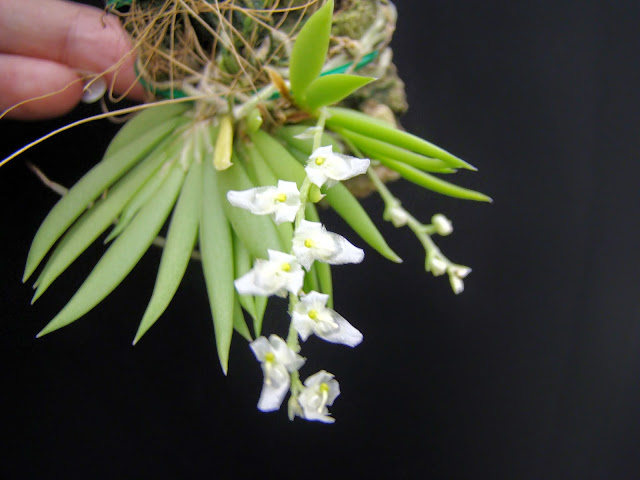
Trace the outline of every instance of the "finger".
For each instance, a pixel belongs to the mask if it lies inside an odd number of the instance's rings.
[[[116,73],[107,75],[107,81],[114,81],[114,90],[118,93],[123,93],[135,85],[129,96],[138,99],[144,99],[144,90],[136,81],[136,76],[133,68],[134,57],[129,39],[116,17],[105,13],[97,8],[58,0],[1,0],[0,5],[0,48],[2,52],[50,60],[84,72],[102,73],[121,61]]]
[[[71,110],[82,99],[83,89],[83,83],[78,75],[69,67],[47,60],[12,55],[0,54],[0,108],[0,112],[21,102],[62,90],[60,92],[41,99],[30,101],[9,112],[6,118],[35,119],[46,119],[63,115]]]

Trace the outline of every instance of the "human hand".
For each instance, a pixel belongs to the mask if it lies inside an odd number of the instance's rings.
[[[90,73],[102,73],[122,60],[118,67],[104,77],[108,85],[113,84],[115,94],[127,94],[129,99],[140,100],[144,99],[144,90],[137,82],[133,67],[134,60],[129,39],[116,17],[94,7],[58,0],[0,0],[0,113],[20,102],[59,91],[51,96],[28,102],[9,112],[6,117],[24,119],[43,119],[64,115],[79,103],[83,95],[83,75]]]

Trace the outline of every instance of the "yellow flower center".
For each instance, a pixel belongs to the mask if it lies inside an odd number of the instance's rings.
[[[319,388],[322,393],[328,393],[330,389],[329,385],[327,383],[323,382],[324,383],[321,383]]]
[[[317,320],[318,316],[318,312],[315,310],[311,310],[308,312],[308,316],[313,320]]]
[[[315,160],[316,165],[320,166],[324,164],[326,160],[326,158],[324,157],[317,157]]]
[[[282,271],[289,272],[290,272],[292,268],[290,264],[287,262],[286,262],[281,265],[281,267]]]
[[[276,201],[280,202],[284,202],[288,199],[287,198],[286,194],[282,193],[279,193],[275,198]]]
[[[304,242],[304,246],[307,248],[312,248],[315,244],[315,242],[311,239],[306,239]]]
[[[265,361],[268,362],[272,362],[275,360],[275,356],[273,352],[268,352],[265,356]]]

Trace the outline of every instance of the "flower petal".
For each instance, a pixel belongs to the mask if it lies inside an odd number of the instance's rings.
[[[316,334],[321,338],[331,343],[343,344],[352,347],[354,347],[361,343],[363,339],[362,333],[354,327],[340,315],[332,311],[334,322],[338,325],[338,329],[336,329],[321,335],[316,330]]]
[[[290,377],[287,371],[283,370],[286,376],[278,379],[278,381],[275,381],[277,367],[270,373],[271,377],[271,381],[267,383],[267,378],[265,372],[265,380],[258,403],[258,409],[263,412],[267,412],[274,411],[279,409],[288,390],[290,385]],[[263,363],[263,372],[266,368],[266,363]],[[280,374],[283,372],[277,372]]]
[[[265,360],[266,354],[272,351],[271,343],[263,336],[261,336],[249,344],[250,347],[256,357],[258,361],[262,362]]]
[[[306,341],[313,332],[313,328],[315,323],[308,315],[300,313],[294,311],[291,316],[292,318],[292,323],[294,327],[298,333],[302,341]]]

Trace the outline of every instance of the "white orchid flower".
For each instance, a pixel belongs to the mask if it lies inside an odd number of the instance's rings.
[[[269,186],[257,187],[242,191],[235,191],[231,190],[227,192],[227,199],[233,206],[246,209],[257,215],[272,215],[276,224],[287,222],[293,222],[301,204],[300,198],[300,194],[295,182],[291,182],[279,180],[277,186]]]
[[[313,332],[319,337],[329,342],[342,344],[353,347],[362,342],[363,336],[360,332],[335,311],[326,307],[329,295],[319,293],[315,291],[311,291],[306,295],[302,296],[292,312],[292,322],[294,327],[298,332],[300,337],[304,342]]]
[[[319,187],[326,185],[328,188],[334,185],[339,181],[346,180],[366,172],[370,164],[370,159],[362,159],[333,152],[331,145],[317,148],[310,157],[305,170],[311,182]]]
[[[305,360],[287,346],[284,340],[275,335],[270,335],[269,339],[261,337],[250,343],[250,347],[261,365],[264,375],[264,383],[258,403],[258,410],[265,412],[275,411],[279,409],[290,385],[290,372],[296,371],[303,365]]]
[[[356,247],[343,237],[337,234],[327,231],[321,223],[303,220],[295,231],[292,243],[293,252],[300,264],[309,270],[314,260],[334,265],[350,263],[359,263],[363,261],[364,257],[364,251]]]
[[[304,272],[295,256],[289,255],[282,252],[272,250],[268,250],[269,260],[258,259],[252,269],[234,282],[237,292],[242,295],[251,295],[266,296],[273,295],[286,296],[286,292],[297,294],[302,287],[304,278]]]
[[[304,383],[305,387],[298,397],[298,401],[303,411],[303,418],[312,421],[320,421],[326,423],[332,423],[336,420],[330,416],[327,407],[332,405],[340,393],[339,384],[334,378],[333,374],[327,372],[322,370],[306,379]]]

